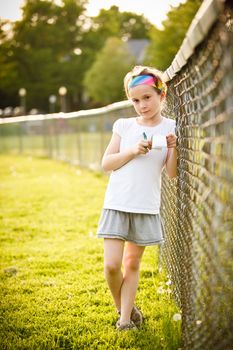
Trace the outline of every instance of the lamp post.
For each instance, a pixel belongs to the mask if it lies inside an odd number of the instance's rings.
[[[26,113],[26,96],[27,92],[25,88],[20,88],[18,92],[20,97],[20,108],[23,115],[27,114]]]
[[[61,86],[58,91],[60,96],[60,102],[61,112],[66,112],[66,100],[67,88],[65,86]]]
[[[55,95],[50,95],[49,98],[49,112],[51,113],[55,113],[55,104],[57,99]]]

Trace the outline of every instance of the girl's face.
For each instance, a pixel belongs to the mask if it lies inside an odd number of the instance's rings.
[[[161,107],[161,103],[163,99],[163,97],[157,93],[153,87],[148,85],[139,85],[129,89],[129,96],[133,103],[133,105],[138,115],[140,115],[143,119],[150,120],[156,119],[160,117]]]

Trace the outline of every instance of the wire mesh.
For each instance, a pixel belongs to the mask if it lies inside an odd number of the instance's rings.
[[[89,111],[74,112],[75,115],[63,114],[48,115],[29,118],[22,117],[20,120],[16,118],[11,118],[5,122],[0,123],[0,153],[21,153],[26,155],[45,156],[68,162],[95,170],[101,169],[101,159],[111,136],[113,123],[117,118],[134,116],[135,112],[132,106],[126,101],[116,106],[112,105],[92,113]]]
[[[232,310],[232,250],[231,241],[233,222],[233,124],[232,114],[233,106],[232,94],[233,90],[232,37],[232,11],[227,7],[213,28],[208,37],[197,49],[186,65],[169,84],[169,94],[167,99],[166,112],[169,116],[176,119],[178,142],[178,175],[177,180],[168,180],[165,173],[162,190],[162,215],[166,231],[166,237],[165,244],[162,250],[162,261],[166,264],[174,287],[175,297],[181,308],[182,314],[182,332],[183,348],[189,350],[199,349],[204,350],[224,350],[233,349]]]

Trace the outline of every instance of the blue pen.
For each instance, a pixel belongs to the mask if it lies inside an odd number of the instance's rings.
[[[144,141],[145,140],[147,140],[147,136],[145,132],[143,132]],[[150,148],[146,146],[143,147],[149,151]]]

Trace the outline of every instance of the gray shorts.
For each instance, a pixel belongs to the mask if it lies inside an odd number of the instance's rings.
[[[143,246],[148,246],[152,245],[161,244],[164,242],[163,231],[163,227],[160,216],[159,214],[149,214],[131,213],[108,209],[103,209],[99,222],[97,233],[97,238],[114,238],[121,239],[125,241],[133,242],[138,245]]]

